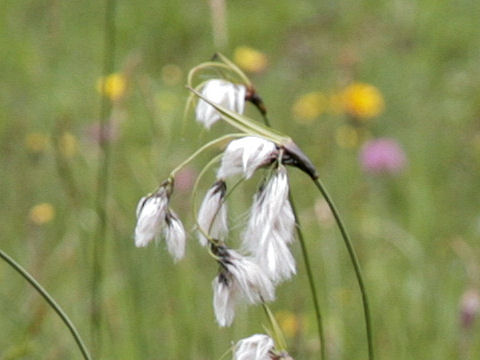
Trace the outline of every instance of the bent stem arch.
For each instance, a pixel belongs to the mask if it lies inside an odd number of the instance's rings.
[[[85,346],[83,341],[71,320],[46,290],[22,267],[14,260],[4,252],[0,248],[0,257],[35,288],[36,291],[46,300],[49,305],[57,314],[68,328],[79,348],[85,360],[91,360],[90,354]]]
[[[355,273],[362,297],[362,302],[364,313],[367,338],[369,360],[374,360],[373,341],[371,319],[368,297],[367,291],[363,279],[362,273],[357,256],[352,243],[337,209],[325,187],[318,177],[311,177],[317,188],[319,190],[326,201],[334,217],[348,251],[352,263],[355,271]]]

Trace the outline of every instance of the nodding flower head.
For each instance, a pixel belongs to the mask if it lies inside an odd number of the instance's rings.
[[[273,339],[266,335],[262,334],[256,334],[241,340],[235,345],[234,354],[234,360],[271,360],[274,348],[275,347]]]
[[[272,281],[277,282],[290,278],[296,272],[295,261],[287,245],[294,240],[295,218],[289,200],[289,188],[287,172],[284,166],[279,165],[275,172],[263,187],[262,186],[254,198],[249,221],[243,237],[244,245],[245,249],[253,254],[255,261],[262,268]]]
[[[168,183],[163,185],[153,194],[143,197],[139,202],[137,206],[137,222],[135,230],[135,245],[138,247],[145,247],[153,240],[159,236],[162,231],[166,241],[168,250],[176,262],[184,256],[186,236],[184,228],[182,223],[174,211],[168,208],[169,198],[171,190]]]
[[[209,189],[201,205],[198,215],[197,223],[199,228],[198,236],[201,245],[206,246],[208,242],[206,236],[209,236],[214,239],[223,241],[228,233],[227,209],[224,199],[226,191],[226,185],[224,181],[219,180]]]
[[[176,213],[169,209],[165,217],[165,221],[166,225],[164,229],[164,234],[167,245],[168,250],[171,255],[175,261],[177,261],[184,257],[185,250],[186,234],[182,223],[176,214]]]
[[[220,167],[217,174],[217,178],[223,179],[234,175],[241,174],[247,178],[248,180],[258,168],[270,164],[278,156],[278,150],[275,144],[268,140],[255,136],[248,136],[235,140],[231,141],[225,150]]]
[[[138,247],[145,247],[160,233],[165,223],[165,218],[168,207],[169,196],[166,188],[162,186],[156,193],[143,197],[138,203],[136,212],[137,216],[137,222],[135,230],[135,245]]]
[[[252,305],[266,301],[272,301],[275,296],[274,294],[275,290],[272,283],[259,266],[250,259],[241,255],[235,251],[229,249],[224,246],[214,246],[212,250],[218,257],[221,269],[214,281],[214,308],[217,321],[220,326],[230,326],[234,317],[234,308],[237,301],[242,298]]]
[[[220,79],[213,79],[206,82],[201,89],[201,95],[214,103],[224,107],[229,110],[242,114],[244,110],[246,91],[246,86],[239,84],[234,84],[228,81]],[[220,113],[212,106],[200,98],[196,108],[196,120],[201,123],[208,129],[216,122],[221,119]]]
[[[282,359],[287,360],[293,360],[287,353],[275,351],[275,344],[272,338],[263,334],[256,334],[241,340],[235,344],[233,360],[278,360]]]

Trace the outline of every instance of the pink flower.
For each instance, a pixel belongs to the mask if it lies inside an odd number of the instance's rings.
[[[360,160],[363,170],[368,173],[379,174],[390,174],[394,175],[400,173],[405,168],[407,161],[405,153],[399,144],[395,140],[387,138],[380,138],[374,140],[368,141],[363,147],[360,154]]]
[[[119,137],[119,127],[117,122],[114,118],[104,129],[103,134],[102,131],[100,122],[96,122],[91,124],[86,127],[86,133],[89,140],[97,144],[101,144],[107,142],[112,142],[116,141]]]

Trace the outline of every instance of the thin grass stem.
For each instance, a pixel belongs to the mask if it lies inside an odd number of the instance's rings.
[[[4,252],[0,248],[0,257],[8,264],[18,273],[33,286],[36,291],[43,297],[50,306],[57,314],[68,328],[79,348],[82,354],[84,359],[91,360],[90,355],[81,337],[72,322],[66,314],[53,298],[25,269],[9,256]]]
[[[107,202],[110,154],[110,141],[100,141],[100,163],[98,171],[96,204],[95,208],[98,216],[98,221],[95,234],[93,250],[93,266],[91,310],[92,340],[93,348],[98,358],[101,358],[101,352],[102,342],[101,333],[102,311],[102,283],[105,265],[105,255],[107,224]],[[99,138],[102,139],[108,138],[105,135],[108,130],[112,105],[110,100],[105,94],[106,76],[113,72],[114,67],[115,47],[115,18],[116,0],[106,0],[106,4],[104,25],[105,29],[104,47],[104,60],[102,73],[103,77],[101,93],[100,126],[100,133]]]
[[[326,359],[326,345],[322,317],[319,302],[318,300],[315,282],[309,258],[308,252],[301,227],[299,219],[293,199],[292,195],[289,193],[289,199],[295,219],[297,235],[301,246],[302,254],[305,266],[314,308],[316,319],[320,344],[321,359]]]
[[[300,222],[293,197],[291,193],[289,193],[289,201],[291,205],[295,220],[297,234],[301,247],[303,260],[305,265],[311,295],[314,308],[319,340],[320,342],[320,351],[321,359],[326,360],[326,346],[324,332],[323,322],[319,303],[316,288],[315,282],[304,237]],[[271,128],[271,124],[266,114],[260,110],[265,125]]]
[[[334,217],[346,246],[355,271],[362,298],[362,302],[364,313],[367,338],[368,348],[368,360],[374,360],[373,340],[373,336],[370,311],[367,291],[363,279],[362,273],[358,259],[352,243],[337,209],[330,196],[320,179],[312,176],[312,179],[326,201]]]

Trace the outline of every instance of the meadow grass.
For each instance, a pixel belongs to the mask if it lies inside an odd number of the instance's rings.
[[[479,321],[467,329],[461,326],[459,304],[466,289],[480,290],[478,184],[480,177],[480,134],[478,124],[480,109],[480,32],[477,25],[479,6],[471,1],[444,2],[346,1],[316,4],[312,1],[247,1],[227,3],[228,43],[222,51],[231,58],[238,46],[253,46],[268,57],[266,70],[250,75],[266,104],[274,127],[290,135],[313,161],[348,225],[362,265],[370,297],[377,359],[475,359],[480,355]],[[232,328],[221,329],[214,323],[211,282],[218,270],[192,235],[189,239],[186,258],[174,265],[163,245],[141,249],[134,248],[135,207],[139,198],[156,187],[175,166],[202,144],[230,128],[220,123],[207,134],[190,116],[184,127],[181,120],[188,92],[184,87],[188,70],[215,53],[207,2],[166,0],[157,2],[139,1],[117,1],[115,71],[123,75],[127,85],[125,95],[113,103],[110,166],[106,207],[108,215],[103,285],[102,359],[219,359],[234,341],[262,330],[263,311],[259,306],[241,309]],[[99,156],[97,130],[100,101],[96,85],[102,74],[104,42],[104,5],[97,2],[20,1],[6,0],[0,15],[1,73],[0,100],[1,247],[38,279],[71,318],[89,345],[92,256],[98,219],[95,209]],[[313,185],[297,171],[291,171],[290,179],[316,279],[324,321],[329,359],[366,359],[366,350],[360,294],[341,238]],[[3,262],[0,267],[0,359],[80,358],[72,338],[45,302]],[[286,330],[289,352],[297,359],[317,359],[319,351],[314,314],[298,243],[292,247],[298,264],[298,276],[279,287],[273,308]],[[299,119],[292,115],[293,104],[302,95],[316,90],[332,96],[354,81],[371,84],[379,89],[385,101],[385,111],[355,128],[350,116],[327,109],[313,119]],[[396,138],[406,152],[409,164],[399,176],[374,175],[363,172],[358,159],[362,143],[355,136]],[[188,183],[214,151],[195,162],[184,175],[185,189],[176,191],[172,203],[190,231],[193,223]],[[231,217],[242,223],[259,179],[254,178],[235,195]],[[345,125],[355,137],[345,142]],[[213,176],[201,185],[206,192]],[[260,119],[252,108],[247,113]]]

